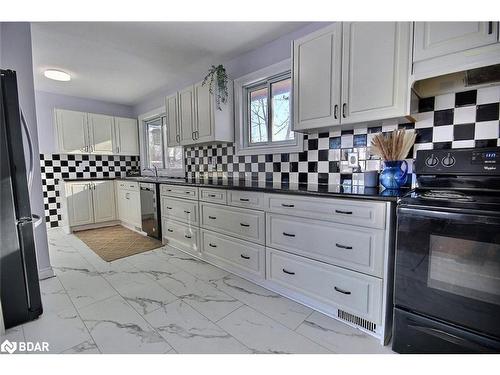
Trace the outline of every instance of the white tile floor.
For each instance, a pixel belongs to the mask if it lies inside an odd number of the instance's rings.
[[[50,254],[56,277],[41,281],[41,285],[44,313],[38,320],[10,329],[0,338],[0,342],[7,338],[12,341],[49,341],[51,353],[391,353],[390,347],[382,347],[376,339],[346,325],[245,280],[167,246],[109,263],[102,260],[75,236],[64,234],[59,228],[49,230]]]

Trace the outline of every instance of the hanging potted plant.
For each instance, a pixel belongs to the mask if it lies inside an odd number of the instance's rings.
[[[221,64],[217,66],[212,65],[204,79],[202,83],[204,87],[207,83],[209,86],[209,90],[210,94],[214,95],[217,109],[222,111],[221,104],[225,104],[227,102],[228,94],[228,77],[224,66]]]

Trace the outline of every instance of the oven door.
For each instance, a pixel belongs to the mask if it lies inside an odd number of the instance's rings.
[[[492,336],[500,338],[500,216],[493,214],[455,213],[413,208],[401,206],[398,210],[397,242],[395,284],[395,304],[399,307],[448,322]]]

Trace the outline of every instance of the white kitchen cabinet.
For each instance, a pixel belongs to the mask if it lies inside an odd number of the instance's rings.
[[[425,60],[491,44],[498,42],[498,22],[415,22],[414,47],[414,62]]]
[[[411,61],[411,31],[409,22],[344,22],[343,26],[342,63],[342,115],[341,122],[345,124],[401,117],[409,113],[409,105],[410,91],[409,80]]]
[[[141,207],[139,186],[137,182],[125,181],[116,181],[116,191],[117,207],[118,219],[127,226],[140,230],[142,226],[141,219]]]
[[[90,152],[100,154],[112,154],[114,150],[114,120],[113,116],[89,113],[88,116],[88,125],[90,138],[89,145]]]
[[[94,223],[94,214],[92,194],[92,188],[90,182],[72,182],[65,185],[67,204],[69,225],[74,226],[85,225]]]
[[[294,130],[298,131],[336,125],[340,124],[340,111],[341,59],[341,41],[342,25],[338,22],[333,25],[293,41],[293,106]]]
[[[138,129],[137,120],[133,118],[114,117],[114,125],[115,143],[114,153],[121,155],[139,155],[139,148]]]
[[[87,123],[87,113],[60,109],[55,109],[55,121],[58,143],[58,148],[61,153],[85,153],[90,151],[88,148],[88,139],[89,137]]]
[[[179,127],[181,131],[181,137],[180,141],[181,145],[186,145],[193,144],[195,139],[194,104],[194,94],[193,85],[183,90],[178,93],[178,100],[179,114],[178,119],[179,123]]]
[[[166,110],[167,132],[167,147],[179,146],[181,139],[181,135],[178,118],[178,99],[177,94],[173,94],[166,98]]]
[[[94,222],[96,223],[109,221],[116,220],[115,190],[113,181],[96,181],[92,183],[92,196],[93,200]]]

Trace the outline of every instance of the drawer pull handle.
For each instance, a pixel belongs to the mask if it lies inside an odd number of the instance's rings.
[[[216,198],[216,195],[214,194],[209,194],[208,196],[212,198]]]
[[[172,233],[173,232],[174,232],[172,229],[168,228],[167,231]]]
[[[216,248],[218,246],[211,243],[209,243],[209,246],[213,248]]]
[[[249,199],[247,198],[240,198],[239,200],[243,202],[249,202]]]
[[[352,293],[349,291],[347,291],[339,288],[335,286],[334,289],[334,290],[338,292],[346,295],[350,295]]]
[[[191,194],[191,192],[189,191],[185,191],[186,194]]]
[[[171,210],[173,208],[171,207],[165,207],[169,210]]]
[[[171,192],[172,190],[171,189],[167,189],[167,192]]]
[[[191,239],[192,237],[188,235],[183,236],[188,239]]]
[[[192,212],[185,210],[184,209],[184,213],[189,214]]]
[[[214,216],[209,216],[209,219],[211,219],[215,220],[217,218]]]
[[[240,257],[247,260],[251,258],[250,257],[242,254],[241,253]]]
[[[250,225],[245,223],[240,223],[240,226],[245,227],[250,227]]]
[[[289,237],[295,237],[295,234],[291,234],[286,232],[283,232],[283,235]]]
[[[283,268],[282,271],[287,274],[291,275],[295,275],[295,272],[292,272],[287,270]]]
[[[287,204],[284,203],[280,204],[284,207],[289,208],[292,208],[296,206],[293,204]]]
[[[348,246],[336,243],[335,246],[339,248],[351,250],[349,249],[352,249],[352,246]]]
[[[348,211],[338,210],[336,208],[335,213],[342,214],[344,214],[349,215],[353,213],[352,211]]]

